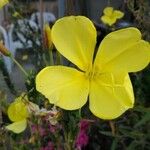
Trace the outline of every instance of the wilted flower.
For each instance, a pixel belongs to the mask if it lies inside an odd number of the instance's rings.
[[[4,55],[10,57],[11,54],[8,49],[4,46],[2,42],[0,42],[0,52]]]
[[[124,13],[118,10],[114,10],[113,7],[106,7],[103,12],[104,14],[101,18],[102,22],[109,25],[110,26],[112,26],[115,22],[116,24],[117,19],[121,19],[124,15]]]
[[[59,115],[59,111],[55,108],[57,107],[54,107],[50,110],[48,110],[44,108],[38,110],[37,108],[37,111],[34,113],[37,115],[45,117],[44,116],[46,117],[44,118],[50,122],[50,124],[54,125],[57,124]]]
[[[29,144],[30,143],[34,144],[36,140],[36,137],[35,136],[31,136],[29,140]]]

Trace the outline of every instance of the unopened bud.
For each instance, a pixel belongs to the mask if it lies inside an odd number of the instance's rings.
[[[9,51],[2,43],[1,41],[0,43],[0,52],[4,55],[10,57],[11,53]]]
[[[47,49],[48,48],[52,49],[53,45],[51,37],[51,30],[49,25],[47,24],[45,24],[44,27],[44,40],[43,38],[44,45]]]

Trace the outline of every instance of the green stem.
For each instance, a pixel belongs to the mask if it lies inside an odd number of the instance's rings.
[[[57,51],[56,54],[56,61],[57,65],[63,65],[63,62],[61,54]]]
[[[66,150],[71,150],[70,141],[70,136],[71,135],[67,134],[67,132],[63,133],[65,134],[65,145],[64,145]]]
[[[15,58],[11,55],[10,57],[12,60],[18,67],[25,75],[26,76],[28,77],[28,74],[25,70]]]
[[[50,61],[50,65],[54,65],[54,61],[53,56],[52,49],[49,49],[49,53]]]
[[[79,110],[79,118],[81,119],[82,118],[81,111],[81,107]]]
[[[49,66],[49,64],[47,60],[46,59],[46,53],[44,53],[43,56],[43,60],[45,65],[48,66]]]

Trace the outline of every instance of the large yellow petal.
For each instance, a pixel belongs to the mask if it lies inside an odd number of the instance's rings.
[[[90,94],[90,109],[93,114],[98,117],[104,119],[114,119],[118,117],[122,114],[128,109],[133,107],[134,101],[134,97],[133,92],[132,85],[129,78],[128,74],[124,73],[115,75],[116,74],[109,73],[105,73],[107,74],[101,74],[93,79],[91,83]]]
[[[19,97],[14,101],[16,102],[11,103],[9,107],[8,106],[8,111],[7,111],[9,119],[12,121],[19,121],[27,118],[29,114],[28,113],[27,107],[22,100],[22,99],[23,98]]]
[[[0,8],[1,8],[8,3],[10,2],[7,0],[0,0]]]
[[[89,83],[87,79],[84,74],[85,73],[80,72],[77,70],[69,67],[59,66],[50,66],[52,67],[47,67],[45,68],[37,75],[36,80],[36,87],[38,91],[42,93],[45,97],[49,99],[49,102],[58,106],[64,109],[71,110],[77,109],[80,108],[86,103],[89,91]]]
[[[59,52],[65,57],[80,68],[82,70],[87,70],[92,63],[93,55],[96,42],[96,30],[92,22],[87,18],[83,16],[68,16],[70,17],[65,17],[57,21],[52,28],[52,39],[54,44]]]
[[[115,71],[119,71],[132,72],[139,71],[148,65],[149,61],[150,53],[149,44],[141,39],[141,34],[139,30],[133,27],[129,27],[131,28],[122,29],[111,33],[106,36],[100,45],[95,61],[95,67],[101,69],[102,72],[106,72],[106,71],[110,72]]]
[[[20,133],[24,131],[26,129],[27,125],[27,121],[24,119],[25,120],[20,120],[22,121],[15,122],[7,126],[6,125],[6,129],[13,131],[15,133]]]

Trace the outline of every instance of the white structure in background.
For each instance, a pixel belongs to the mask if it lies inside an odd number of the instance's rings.
[[[29,28],[33,30],[31,31],[35,31],[35,33],[39,31],[40,23],[40,14],[38,11],[37,13],[33,13],[30,19],[31,20],[25,19],[21,19],[17,21],[18,26],[19,30],[18,32],[17,32],[15,24],[11,24],[8,31],[8,35],[4,28],[0,26],[0,31],[4,37],[5,45],[11,52],[14,57],[15,57],[16,51],[18,49],[25,49],[32,48],[33,44],[31,40],[25,38],[27,37],[23,36],[27,34],[30,32],[28,25],[31,27]],[[43,15],[43,24],[53,22],[57,19],[56,18],[52,13],[44,12]],[[12,62],[9,58],[5,57],[4,56],[4,60],[6,65],[9,72],[10,73],[12,69]],[[40,45],[40,40],[39,42],[38,36],[36,40],[35,38],[34,41],[36,41],[36,44]],[[14,31],[17,36],[18,40],[14,39]],[[39,25],[35,22],[38,21]]]
[[[44,24],[54,22],[56,21],[56,18],[53,13],[47,12],[43,12],[43,22]],[[31,16],[31,20],[35,22],[37,21],[38,22],[40,27],[41,27],[41,16],[40,12],[35,12],[37,13],[33,13]]]
[[[0,27],[0,33],[2,34],[5,46],[9,51],[10,49],[10,47],[8,35],[5,29],[1,26]],[[9,73],[11,73],[12,69],[12,60],[10,58],[3,56],[4,62]]]
[[[29,33],[30,32],[29,29],[28,24],[30,27],[30,29],[31,27],[33,31],[38,32],[38,27],[36,23],[31,20],[25,19],[21,19],[20,21],[19,19],[17,23],[18,25],[19,30],[18,33],[16,29],[15,31],[15,25],[13,24],[10,25],[10,28],[8,33],[9,41],[11,49],[11,51],[14,57],[16,53],[17,48],[18,49],[23,49],[32,48],[32,41],[28,39],[26,39],[26,37],[24,35]],[[14,31],[16,35],[19,40],[16,40],[12,37],[14,37]],[[39,44],[38,40],[37,43],[38,44]]]
[[[37,13],[33,13],[31,16],[30,20],[26,19],[22,19],[18,20],[19,30],[22,32],[16,32],[16,34],[19,39],[20,40],[15,41],[13,38],[14,28],[15,30],[15,25],[13,24],[10,25],[10,28],[8,33],[10,48],[11,46],[11,51],[14,56],[15,56],[16,51],[17,49],[32,48],[32,41],[26,39],[24,35],[22,34],[26,34],[30,32],[29,29],[28,27],[27,29],[27,24],[29,24],[33,31],[38,32],[39,28],[38,24],[36,22],[37,20],[40,24],[40,14],[38,11]],[[44,12],[43,13],[43,19],[44,23],[48,23],[53,22],[57,19],[56,18],[52,13]],[[37,39],[34,39],[39,46],[40,42],[39,40],[38,42],[38,37]],[[24,42],[25,44],[25,45],[23,44]]]

